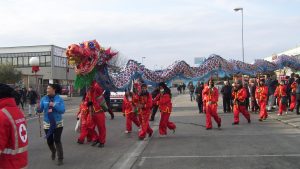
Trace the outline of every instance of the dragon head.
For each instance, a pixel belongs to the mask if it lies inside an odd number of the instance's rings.
[[[79,44],[81,45],[73,44],[68,46],[66,53],[69,64],[70,65],[74,66],[76,74],[79,74],[84,75],[90,73],[96,65],[98,61],[99,55],[101,49],[99,43],[95,40],[91,40],[93,41],[86,41],[82,43]]]
[[[97,64],[100,65],[106,64],[111,58],[117,54],[116,52],[112,52],[110,48],[106,49],[102,48],[96,40],[92,40],[90,41],[86,41],[78,45],[76,44],[69,45],[66,52],[67,58],[70,66],[71,64],[75,69],[76,74],[83,75],[85,75],[89,73],[94,69]]]

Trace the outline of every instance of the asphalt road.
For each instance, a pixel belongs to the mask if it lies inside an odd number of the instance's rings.
[[[137,128],[134,128],[134,132],[130,134],[125,134],[125,119],[120,113],[116,113],[116,118],[111,121],[107,113],[107,142],[104,148],[92,147],[89,144],[79,145],[76,142],[78,134],[74,132],[74,128],[76,120],[75,113],[76,101],[68,106],[69,111],[64,116],[65,124],[62,139],[65,158],[63,166],[59,167],[54,164],[50,159],[50,152],[47,147],[46,140],[39,136],[39,127],[37,118],[28,120],[29,145],[29,168],[36,169],[53,169],[57,168],[72,169],[112,169],[119,168],[124,169],[128,168],[139,169],[233,169],[300,169],[300,130],[276,120],[270,119],[264,122],[258,122],[258,114],[251,114],[252,123],[248,124],[245,119],[241,116],[240,126],[232,126],[233,114],[220,114],[222,119],[222,130],[217,130],[215,122],[213,125],[215,129],[207,131],[204,126],[205,124],[205,115],[197,113],[196,102],[190,102],[188,95],[173,96],[174,111],[171,116],[171,121],[175,122],[177,126],[176,134],[169,132],[168,136],[160,138],[157,131],[158,127],[159,117],[157,116],[156,121],[151,124],[155,132],[154,136],[143,141],[139,141],[137,137]]]

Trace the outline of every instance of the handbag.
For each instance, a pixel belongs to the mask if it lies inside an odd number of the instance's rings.
[[[75,127],[75,132],[80,133],[81,129],[81,119],[80,119],[78,120],[77,121]]]

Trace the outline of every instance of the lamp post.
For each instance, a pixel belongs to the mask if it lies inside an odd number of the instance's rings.
[[[242,17],[242,55],[243,59],[242,57],[244,63],[244,44],[243,31],[244,27],[243,29],[243,8],[239,7],[241,8],[235,8],[234,11],[239,12],[237,11],[241,11]]]
[[[31,57],[29,61],[29,63],[32,67],[32,73],[34,73],[36,82],[36,92],[38,96],[38,99],[37,103],[39,106],[39,102],[40,94],[39,96],[38,85],[39,87],[38,82],[37,73],[40,69],[39,68],[39,57]],[[39,129],[40,137],[42,137],[41,126],[41,122],[40,113],[38,113],[39,125]]]
[[[142,64],[145,64],[143,62],[146,57],[142,57]]]

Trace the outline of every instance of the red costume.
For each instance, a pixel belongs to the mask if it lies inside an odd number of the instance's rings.
[[[132,130],[132,122],[138,127],[140,127],[140,123],[138,119],[137,118],[137,114],[134,113],[132,100],[130,100],[125,96],[123,100],[122,112],[125,114],[126,120],[126,130],[127,132],[131,132]]]
[[[234,124],[238,124],[239,122],[239,113],[241,112],[248,121],[250,124],[250,115],[246,107],[246,104],[247,92],[245,88],[242,88],[237,91],[234,91],[232,94],[232,95],[234,102],[233,108],[234,116]]]
[[[14,98],[4,98],[0,100],[0,169],[14,169],[27,168],[28,162],[28,151],[27,153],[28,145],[28,138],[26,126],[26,121],[23,113],[19,109],[16,104]]]
[[[204,88],[202,92],[203,106],[204,104],[203,108],[203,112],[206,113],[206,105],[205,107],[206,103],[206,99],[207,101],[206,94],[203,93],[204,89],[209,87],[208,86],[206,83],[204,86]]]
[[[87,103],[86,101],[85,101],[80,104],[80,108],[78,113],[77,116],[80,120],[81,124],[80,133],[80,135],[78,139],[78,143],[84,143],[85,138],[87,137],[87,140],[88,142],[93,141],[97,141],[97,134],[95,130],[94,131],[95,126],[91,118],[92,118],[88,110]]]
[[[294,81],[291,85],[291,97],[290,110],[293,111],[296,105],[296,94],[297,86],[297,82]]]
[[[167,133],[167,128],[169,128],[171,130],[175,131],[176,127],[176,125],[172,122],[169,121],[169,118],[172,111],[172,107],[171,98],[169,94],[163,93],[165,94],[158,94],[156,98],[154,99],[157,104],[159,107],[161,113],[161,117],[159,127],[159,131],[160,135],[166,135]]]
[[[277,97],[277,100],[279,104],[279,115],[282,115],[282,112],[285,111],[286,111],[286,103],[282,104],[284,103],[282,103],[283,99],[286,99],[285,102],[287,102],[287,96],[286,89],[287,91],[286,85],[281,85],[277,86],[277,87],[275,91],[274,96]]]
[[[87,103],[92,102],[92,106],[89,107],[89,112],[91,112],[93,121],[94,122],[98,129],[99,135],[97,140],[101,143],[99,144],[105,144],[106,139],[106,135],[105,116],[105,112],[102,108],[99,102],[99,98],[102,97],[103,91],[104,91],[95,80],[93,82],[88,91],[86,97],[86,101],[89,102]]]
[[[265,119],[269,116],[268,115],[266,108],[268,95],[268,87],[264,85],[263,86],[259,86],[256,88],[255,97],[257,100],[257,102],[260,108],[260,120]]]
[[[207,87],[203,89],[203,94],[206,98],[206,102],[205,106],[206,112],[206,127],[207,129],[211,129],[212,128],[212,124],[211,117],[212,116],[218,125],[219,128],[221,125],[221,119],[218,115],[217,113],[217,109],[218,105],[217,106],[218,98],[218,89],[214,87],[212,89],[208,87]]]
[[[138,110],[140,114],[141,118],[141,125],[142,127],[139,133],[139,138],[143,140],[148,132],[149,137],[151,137],[153,132],[154,131],[150,128],[149,121],[150,112],[152,107],[152,98],[150,94],[149,93],[146,95],[140,95],[139,98],[138,106],[139,108]]]

